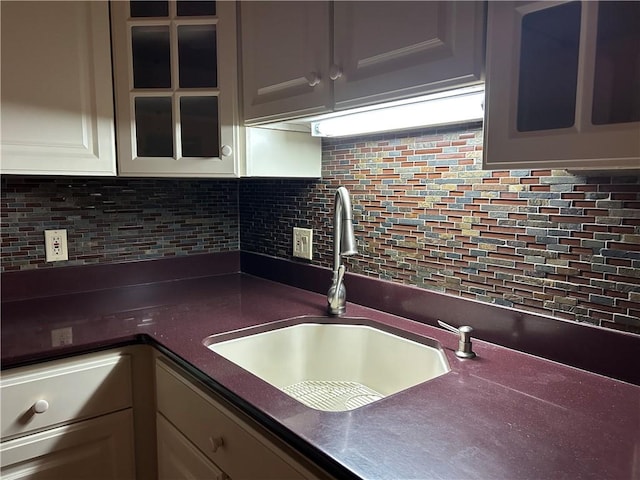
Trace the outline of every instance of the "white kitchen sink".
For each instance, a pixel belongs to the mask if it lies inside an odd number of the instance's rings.
[[[265,331],[266,326],[250,328],[240,332],[209,336],[203,342],[209,349],[283,391],[311,408],[328,411],[344,411],[354,409],[447,373],[450,369],[443,351],[437,341],[415,335],[410,340],[404,332],[390,333],[388,327],[375,328],[375,322],[352,319],[345,323],[321,323],[322,319],[303,318],[296,324],[279,327]]]

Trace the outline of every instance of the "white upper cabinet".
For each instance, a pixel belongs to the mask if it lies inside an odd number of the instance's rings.
[[[241,47],[245,119],[269,119],[302,116],[326,112],[331,106],[331,84],[326,76],[330,59],[330,11],[328,2],[320,1],[244,2],[240,2]]]
[[[6,174],[108,175],[116,175],[116,170],[108,6],[107,1],[45,1],[41,2],[1,1],[0,5],[1,27],[1,173]]]
[[[146,2],[142,1],[116,1],[111,3],[114,60],[119,174],[125,176],[214,177],[236,177],[241,175],[237,148],[239,140],[237,105],[236,44],[236,6],[234,2],[201,1],[197,2],[175,1]]]
[[[244,107],[245,120],[247,124],[289,119],[378,103],[480,82],[482,78],[484,43],[484,2],[400,2],[396,1],[276,2],[241,2],[241,24]]]
[[[554,2],[489,2],[487,41],[487,73],[484,166],[489,169],[518,168],[556,168],[608,170],[640,167],[640,1],[574,1]]]
[[[429,92],[478,83],[481,79],[484,59],[484,2],[443,1],[335,1],[333,23],[334,29],[333,62],[329,69],[329,78],[334,80],[334,109],[338,110],[414,96]]]

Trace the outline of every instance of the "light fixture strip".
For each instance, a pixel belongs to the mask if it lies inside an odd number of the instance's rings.
[[[436,94],[418,98],[413,101],[400,103],[396,102],[380,106],[373,109],[328,118],[311,122],[311,131],[313,136],[323,136],[327,137],[342,136],[348,136],[367,133],[402,130],[413,128],[461,123],[483,119],[484,86],[454,90],[450,92]]]

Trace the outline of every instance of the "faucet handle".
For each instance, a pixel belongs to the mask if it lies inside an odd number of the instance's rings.
[[[450,331],[459,335],[459,341],[458,348],[454,354],[460,358],[472,359],[477,355],[472,351],[471,333],[474,329],[470,326],[462,326],[458,328],[452,326],[438,319],[438,324],[442,327]]]

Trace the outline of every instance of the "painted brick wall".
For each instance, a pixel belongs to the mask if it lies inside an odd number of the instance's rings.
[[[356,232],[361,254],[347,261],[349,271],[566,319],[584,322],[640,333],[640,176],[620,176],[584,177],[553,170],[481,171],[482,131],[479,123],[462,128],[325,141],[323,149],[323,180],[241,180],[240,185],[240,231],[242,249],[291,259],[292,226],[314,228],[314,265],[332,266],[331,213],[335,188],[342,184],[350,190],[355,213]]]
[[[239,250],[238,200],[237,181],[213,180],[175,180],[96,178],[86,179],[17,177],[6,176],[1,179],[1,271],[7,271],[100,263],[113,263],[180,255]],[[69,261],[45,263],[43,229],[68,229]]]

